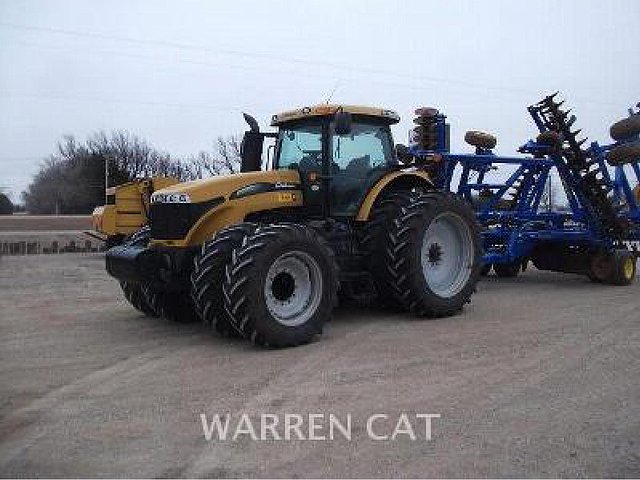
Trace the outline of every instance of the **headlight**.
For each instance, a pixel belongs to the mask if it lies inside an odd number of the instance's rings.
[[[179,192],[173,193],[167,193],[157,192],[151,195],[151,203],[191,203],[191,200],[188,194]]]

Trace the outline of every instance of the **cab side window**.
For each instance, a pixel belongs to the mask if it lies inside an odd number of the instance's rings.
[[[351,132],[346,135],[332,135],[332,187],[333,213],[337,215],[354,215],[357,211],[367,192],[384,174],[390,162],[394,161],[392,139],[388,126],[379,123],[353,122]]]
[[[353,123],[351,133],[347,135],[335,135],[333,139],[333,165],[341,170],[367,170],[386,165],[388,159],[393,157],[391,141],[387,126],[358,123]]]

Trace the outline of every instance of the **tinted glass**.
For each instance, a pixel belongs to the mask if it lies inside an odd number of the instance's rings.
[[[283,127],[279,133],[279,149],[278,168],[283,169],[298,168],[301,163],[311,162],[321,164],[322,150],[322,127],[319,125],[308,125],[296,127]]]
[[[335,215],[354,215],[357,211],[367,192],[384,174],[388,165],[393,159],[392,140],[388,126],[372,123],[354,122],[350,133],[346,135],[334,135],[332,142],[332,179],[331,188],[332,210]]]
[[[388,127],[379,125],[359,123],[353,123],[351,133],[347,135],[335,135],[333,139],[333,157],[334,169],[347,170],[353,170],[362,173],[374,168],[386,165],[388,159],[393,158],[392,147]]]

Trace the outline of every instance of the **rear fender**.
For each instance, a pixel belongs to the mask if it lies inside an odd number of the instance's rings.
[[[418,170],[413,171],[406,171],[394,172],[384,177],[374,185],[365,198],[356,217],[356,221],[368,221],[372,209],[377,199],[387,192],[396,190],[411,190],[417,188],[431,190],[435,188],[428,173]]]

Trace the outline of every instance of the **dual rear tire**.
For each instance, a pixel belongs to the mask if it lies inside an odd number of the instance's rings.
[[[482,269],[482,252],[479,227],[472,209],[467,203],[452,194],[440,192],[429,192],[424,194],[406,193],[396,193],[381,201],[372,218],[378,222],[379,237],[368,241],[372,248],[369,253],[371,271],[377,273],[374,278],[380,296],[390,296],[395,304],[417,316],[439,317],[452,315],[460,311],[475,291]]]
[[[252,223],[243,223],[223,229],[210,241],[205,243],[194,261],[194,267],[191,277],[191,294],[196,310],[203,321],[212,326],[219,334],[249,338],[254,344],[277,347],[294,346],[310,342],[316,335],[320,334],[336,303],[338,284],[337,266],[331,248],[311,229],[303,225],[288,223],[260,225]]]

